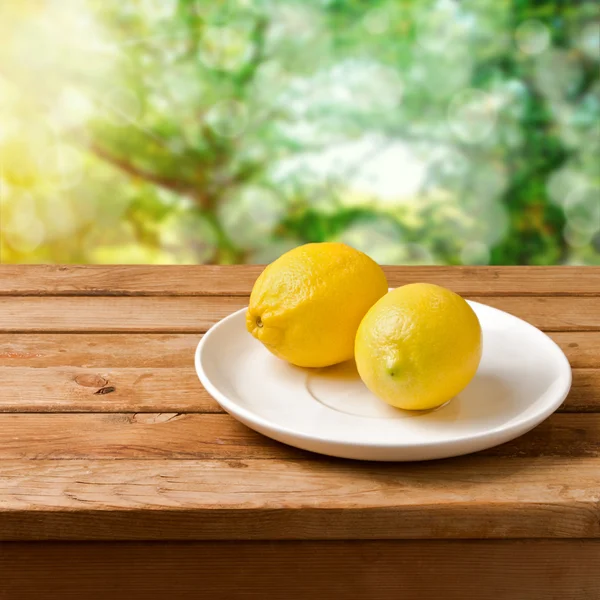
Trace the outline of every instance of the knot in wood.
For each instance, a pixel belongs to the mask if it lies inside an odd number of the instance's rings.
[[[79,385],[85,387],[100,388],[106,386],[109,381],[104,378],[95,374],[82,374],[75,377],[75,382]]]

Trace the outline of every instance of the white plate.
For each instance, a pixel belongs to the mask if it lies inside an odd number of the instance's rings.
[[[571,385],[571,370],[568,361],[558,346],[540,330],[510,314],[475,302],[469,302],[477,314],[483,330],[483,356],[476,376],[466,389],[444,406],[431,411],[404,411],[390,407],[369,392],[360,379],[353,364],[349,363],[323,369],[302,369],[290,365],[272,355],[245,330],[245,309],[236,312],[213,326],[198,345],[195,361],[201,383],[226,411],[250,428],[281,442],[307,450],[344,458],[386,461],[408,461],[444,458],[474,452],[509,441],[532,429],[557,409],[566,397]]]

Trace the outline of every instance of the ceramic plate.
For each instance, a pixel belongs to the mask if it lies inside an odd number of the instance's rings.
[[[272,355],[245,330],[245,309],[236,312],[213,326],[198,345],[195,360],[198,376],[206,389],[228,413],[249,427],[280,442],[315,452],[344,458],[385,461],[407,461],[437,459],[465,454],[488,448],[513,439],[532,429],[557,409],[566,397],[571,385],[571,370],[568,361],[558,346],[540,330],[512,315],[476,302],[469,302],[480,320],[483,332],[483,355],[477,374],[467,388],[444,406],[430,411],[414,412],[392,408],[370,393],[360,379],[353,362],[322,369],[302,369],[290,365]]]

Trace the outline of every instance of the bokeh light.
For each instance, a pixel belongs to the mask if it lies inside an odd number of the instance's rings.
[[[454,0],[438,0],[430,10],[424,10],[419,15],[415,24],[417,43],[425,50],[443,53],[453,46],[460,45],[476,24],[473,14],[462,10],[460,3]]]
[[[240,69],[246,62],[250,56],[252,48],[248,38],[249,34],[246,28],[235,28],[231,26],[225,26],[221,27],[210,27],[206,28],[201,39],[199,52],[200,58],[207,68],[229,71],[234,71]]]
[[[595,21],[597,22],[588,23],[583,26],[577,41],[578,48],[588,56],[591,60],[600,61],[600,21]]]
[[[26,254],[35,250],[42,244],[45,238],[45,232],[44,223],[38,218],[36,201],[31,194],[18,192],[9,195],[9,207],[3,206],[1,228],[3,237],[12,248],[20,253]]]
[[[552,202],[561,206],[565,206],[568,196],[574,191],[578,191],[587,188],[588,182],[585,176],[568,164],[563,167],[554,171],[548,179],[546,187],[548,195]]]
[[[257,186],[249,186],[240,190],[230,192],[225,199],[219,210],[219,214],[224,230],[237,243],[249,248],[262,246],[265,242],[265,237],[270,235],[285,214],[286,208],[282,198],[271,189]]]
[[[542,53],[549,47],[550,41],[550,32],[547,26],[542,21],[530,19],[520,24],[515,31],[515,40],[520,51],[528,55],[534,55]]]
[[[284,238],[271,241],[249,253],[247,260],[248,264],[260,264],[262,265],[271,263],[288,251],[302,244],[302,240],[298,238]]]
[[[339,240],[365,253],[374,260],[382,264],[400,264],[404,256],[404,250],[402,237],[398,228],[391,220],[378,218],[360,220],[354,223],[344,231]]]
[[[485,243],[477,241],[469,242],[464,245],[460,253],[461,263],[465,265],[485,265],[489,264],[490,258],[490,248]]]
[[[390,28],[390,14],[386,6],[370,10],[363,18],[363,25],[367,33],[376,36],[384,33]]]
[[[594,238],[594,234],[573,226],[572,224],[568,222],[565,227],[563,232],[564,238],[571,247],[579,249],[584,248],[590,244]]]
[[[141,0],[139,8],[147,15],[149,19],[159,21],[165,21],[173,16],[177,8],[177,0]]]
[[[583,186],[570,191],[565,200],[565,213],[569,224],[572,228],[592,235],[600,229],[600,185],[598,186]]]
[[[326,26],[322,13],[316,6],[312,6],[308,3],[292,2],[272,2],[267,9],[271,24],[267,32],[264,52],[270,56],[275,56],[285,69],[299,73],[308,74],[322,67],[328,60],[331,49],[331,35]]]
[[[424,245],[406,240],[396,224],[389,218],[380,216],[360,219],[353,223],[340,235],[339,240],[360,250],[381,264],[388,264],[392,265],[403,264],[417,265],[432,264],[436,262],[430,250]]]
[[[499,202],[506,189],[509,184],[509,177],[506,167],[501,163],[496,163],[480,161],[477,162],[473,161],[470,166],[472,170],[469,174],[469,195],[473,197],[473,202],[480,206],[492,202]]]
[[[244,104],[236,100],[231,99],[229,100],[224,100],[214,105],[206,114],[205,121],[214,132],[223,137],[228,138],[234,138],[242,134],[248,125],[249,119],[248,109]]]
[[[47,181],[61,190],[73,187],[82,182],[84,178],[84,163],[81,151],[78,150],[67,144],[61,143],[52,147],[45,153],[44,158],[45,165],[53,177]]]
[[[448,119],[451,130],[458,139],[469,144],[475,144],[483,142],[491,133],[495,127],[498,107],[498,100],[491,95],[477,89],[469,89],[460,92],[453,97],[448,110]]]
[[[65,87],[58,97],[57,101],[50,111],[50,119],[56,126],[62,129],[68,129],[85,125],[95,113],[95,108],[93,100],[76,87],[70,85]]]
[[[133,91],[122,86],[110,88],[100,101],[101,106],[104,110],[104,116],[112,125],[120,127],[126,127],[137,121],[141,115],[142,109],[140,101]]]
[[[160,225],[160,241],[162,250],[170,257],[172,262],[179,264],[194,264],[206,262],[212,258],[218,246],[218,234],[212,224],[201,214],[193,210],[179,211],[169,216],[167,220]]]
[[[408,89],[414,88],[414,92],[422,88],[428,96],[438,99],[446,98],[469,85],[472,77],[473,63],[472,51],[466,38],[460,38],[447,45],[434,38],[439,46],[420,48],[406,76]]]
[[[376,141],[372,151],[358,154],[359,158],[358,165],[350,159],[349,164],[354,166],[346,176],[348,187],[352,190],[378,199],[382,204],[395,205],[414,200],[418,195],[424,183],[427,167],[425,162],[417,158],[410,146],[401,143],[388,140]],[[363,160],[359,159],[364,156]]]
[[[535,81],[540,90],[547,96],[549,101],[555,105],[557,112],[564,110],[566,101],[580,85],[584,76],[583,66],[574,54],[566,50],[554,48],[535,57],[535,68],[534,75]]]
[[[40,216],[46,228],[46,239],[49,241],[59,240],[64,237],[71,235],[78,229],[78,222],[77,217],[71,206],[71,203],[62,195],[57,194],[55,197],[48,197],[44,203],[40,212]]]

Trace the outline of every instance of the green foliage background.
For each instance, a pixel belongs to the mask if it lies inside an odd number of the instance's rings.
[[[343,240],[386,264],[600,264],[600,4],[593,2],[502,0],[69,0],[3,0],[0,9],[0,254],[1,262],[158,263],[269,262],[294,245],[312,241]]]

